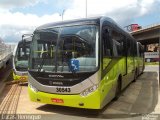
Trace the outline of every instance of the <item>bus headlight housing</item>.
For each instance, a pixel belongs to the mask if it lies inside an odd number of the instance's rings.
[[[86,96],[95,91],[98,87],[98,85],[95,85],[85,90],[81,93],[79,94],[84,97],[85,96]]]
[[[33,86],[29,83],[28,82],[29,87],[35,92],[38,92],[38,90]]]

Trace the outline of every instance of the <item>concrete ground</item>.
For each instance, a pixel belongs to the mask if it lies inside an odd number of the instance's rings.
[[[155,75],[155,78],[157,76],[158,83],[159,88],[158,89],[158,98],[157,105],[155,107],[154,111],[151,113],[156,114],[160,114],[160,75],[159,77],[160,72],[159,69],[160,71],[160,66],[148,65],[150,66],[146,66],[145,72],[152,72],[150,71],[155,72],[157,72],[157,75]]]

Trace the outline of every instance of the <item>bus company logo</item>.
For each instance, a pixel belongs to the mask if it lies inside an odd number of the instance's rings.
[[[63,82],[57,82],[49,81],[49,85],[63,85]]]
[[[64,78],[64,76],[60,75],[48,75],[49,77],[54,78]]]
[[[52,82],[53,85],[63,85],[63,82]]]

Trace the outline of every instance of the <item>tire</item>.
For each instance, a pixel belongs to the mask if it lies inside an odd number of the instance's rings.
[[[138,73],[137,68],[134,75],[134,78],[133,82],[136,82],[137,76],[138,78]]]
[[[117,84],[115,96],[114,100],[117,100],[119,97],[121,93],[121,81],[120,76],[117,81]]]

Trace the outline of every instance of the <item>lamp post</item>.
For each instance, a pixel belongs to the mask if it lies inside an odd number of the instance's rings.
[[[63,22],[64,14],[65,10],[63,10],[61,16],[62,14],[62,20]]]
[[[86,1],[86,19],[87,17],[87,0]]]

